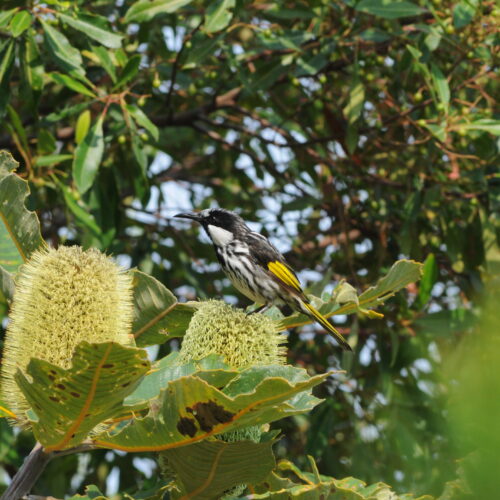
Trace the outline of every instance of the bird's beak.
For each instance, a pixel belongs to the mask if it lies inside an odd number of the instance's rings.
[[[177,214],[173,217],[180,218],[189,219],[199,222],[201,221],[201,217],[199,214],[195,213],[181,213]]]

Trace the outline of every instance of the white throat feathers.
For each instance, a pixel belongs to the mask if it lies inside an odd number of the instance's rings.
[[[220,227],[212,225],[208,225],[207,229],[210,236],[215,245],[223,247],[230,243],[234,239],[234,235],[229,231]]]

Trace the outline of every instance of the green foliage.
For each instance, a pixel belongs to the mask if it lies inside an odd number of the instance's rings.
[[[323,476],[363,478],[369,484],[385,481],[400,492],[441,494],[445,481],[448,498],[453,498],[456,460],[472,450],[454,446],[444,404],[460,370],[443,378],[442,366],[462,338],[467,338],[481,310],[483,280],[499,270],[498,112],[494,108],[498,87],[498,7],[493,1],[449,0],[328,2],[323,0],[259,3],[186,0],[65,1],[25,2],[3,0],[0,10],[0,146],[11,151],[21,167],[2,180],[15,181],[21,192],[16,211],[37,210],[44,239],[53,245],[72,244],[100,248],[137,269],[135,337],[139,347],[159,345],[156,364],[178,344],[195,310],[192,299],[224,297],[248,306],[217,269],[213,252],[204,239],[168,218],[175,211],[217,205],[237,210],[282,249],[319,306],[328,311],[355,348],[355,355],[339,358],[333,346],[300,317],[284,318],[273,310],[271,317],[302,328],[290,331],[288,361],[315,374],[338,368],[347,369],[315,389],[315,395],[326,400],[310,413],[275,423],[287,438],[274,445],[275,453],[307,469],[306,453],[314,455]],[[114,467],[120,468],[119,491],[158,489],[154,479],[132,463],[133,457],[95,451],[86,468],[72,456],[54,460],[34,494],[64,496],[91,484],[106,492],[105,478]],[[421,283],[411,284],[375,309],[385,318],[376,320],[361,302],[362,294],[399,260],[425,261]],[[5,318],[14,287],[14,274],[22,260],[2,215],[0,229],[0,318]],[[0,464],[11,476],[29,451],[30,435],[14,435],[0,418]],[[351,286],[338,287],[332,301],[332,284],[345,279]],[[334,301],[339,295],[352,300],[342,305]]]
[[[49,451],[62,450],[80,444],[94,427],[117,414],[124,398],[133,391],[139,381],[149,368],[149,363],[143,350],[125,347],[115,343],[89,344],[83,341],[75,350],[71,368],[66,370],[42,360],[32,359],[27,368],[27,374],[33,379],[31,383],[20,370],[15,377],[17,382],[34,412],[32,423],[33,431],[38,441]]]

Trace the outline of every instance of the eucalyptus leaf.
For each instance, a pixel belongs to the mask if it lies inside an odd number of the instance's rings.
[[[125,22],[141,22],[148,21],[157,15],[162,14],[171,13],[188,4],[193,0],[139,0],[132,5],[128,10],[125,16]]]
[[[104,151],[103,125],[104,117],[101,115],[89,131],[82,142],[78,146],[75,151],[73,166],[73,177],[76,185],[80,193],[84,193],[92,186],[98,171],[99,166],[101,162]]]
[[[71,17],[58,11],[58,17],[63,21],[75,29],[83,33],[87,36],[99,42],[103,45],[109,48],[117,48],[121,47],[121,43],[123,36],[108,30],[103,29],[95,23],[91,22],[89,18],[84,19],[77,17]]]

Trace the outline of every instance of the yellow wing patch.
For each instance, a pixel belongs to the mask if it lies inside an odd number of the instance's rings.
[[[299,281],[293,273],[287,266],[282,263],[278,261],[268,263],[268,270],[284,283],[292,287],[298,291],[301,291],[301,287]]]

